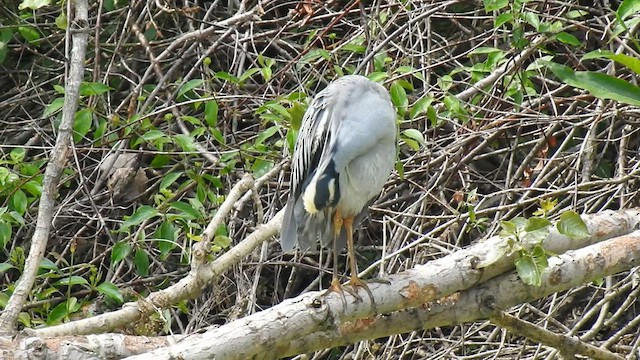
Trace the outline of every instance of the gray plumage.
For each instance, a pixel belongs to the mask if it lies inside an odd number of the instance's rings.
[[[301,250],[316,249],[319,241],[325,248],[334,238],[333,222],[335,211],[339,209],[341,218],[355,217],[354,225],[358,224],[368,202],[378,194],[392,171],[396,156],[396,132],[395,111],[386,88],[362,76],[349,75],[332,82],[314,98],[304,116],[301,128],[297,139],[291,164],[291,183],[289,199],[286,205],[281,234],[281,245],[284,252],[291,252],[298,243]],[[337,245],[343,247],[346,236],[343,226]]]

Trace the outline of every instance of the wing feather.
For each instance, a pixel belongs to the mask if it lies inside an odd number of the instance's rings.
[[[330,128],[329,123],[331,118],[327,107],[329,99],[327,94],[324,91],[319,93],[305,113],[300,131],[298,135],[292,161],[292,168],[291,189],[296,198],[301,194],[304,182],[310,177],[312,170],[317,167],[326,146],[330,137]]]
[[[317,94],[304,115],[301,127],[296,142],[291,164],[291,178],[289,199],[286,205],[281,234],[281,245],[284,252],[291,252],[298,242],[298,228],[303,227],[308,227],[308,235],[314,239],[304,239],[304,248],[311,248],[317,241],[316,236],[320,236],[325,231],[319,231],[317,226],[313,226],[303,208],[301,196],[307,181],[312,177],[328,145],[331,141],[331,115],[328,107],[330,100],[330,89],[325,89]]]

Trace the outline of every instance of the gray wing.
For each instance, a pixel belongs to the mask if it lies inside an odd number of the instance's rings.
[[[324,152],[331,140],[331,116],[328,106],[330,99],[330,89],[325,89],[316,96],[304,115],[300,131],[297,138],[291,164],[291,180],[289,200],[286,205],[281,232],[281,246],[284,252],[291,252],[300,241],[300,247],[304,249],[314,248],[319,237],[324,242],[327,226],[330,230],[330,215],[322,212],[315,215],[313,220],[304,210],[301,197],[306,181],[313,176],[313,172],[318,166]],[[299,232],[305,232],[304,236],[299,237]]]

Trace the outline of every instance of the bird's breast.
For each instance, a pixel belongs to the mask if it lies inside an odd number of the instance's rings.
[[[395,161],[395,145],[392,143],[379,146],[373,151],[368,152],[356,158],[349,163],[340,177],[340,199],[337,206],[343,216],[355,216],[360,213],[366,204],[381,191],[391,172]]]

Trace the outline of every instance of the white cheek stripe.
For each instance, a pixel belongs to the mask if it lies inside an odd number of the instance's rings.
[[[315,196],[315,192],[316,184],[315,177],[308,185],[302,195],[303,199],[303,204],[305,209],[307,213],[311,214],[315,214],[319,211],[315,206],[314,200]]]
[[[329,203],[333,203],[333,202],[335,198],[335,179],[333,178],[329,181],[328,185],[329,195]]]

